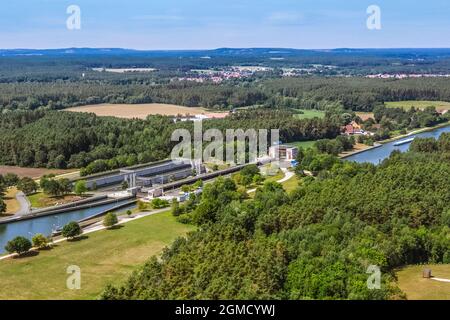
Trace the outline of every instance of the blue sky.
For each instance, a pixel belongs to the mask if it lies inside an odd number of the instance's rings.
[[[450,47],[450,1],[445,0],[254,0],[56,0],[5,0],[0,2],[0,48],[50,48],[73,47],[118,47],[142,49],[203,49],[223,47],[268,47],[323,48],[352,47],[356,48],[423,47]],[[381,8],[382,30],[368,30],[366,26],[367,15],[366,10],[369,5],[377,5]],[[81,30],[71,30],[66,29],[67,7],[73,4],[81,8]]]

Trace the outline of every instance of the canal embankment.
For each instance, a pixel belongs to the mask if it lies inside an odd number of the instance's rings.
[[[372,163],[376,165],[380,164],[385,159],[389,157],[393,151],[406,152],[409,150],[410,146],[414,139],[409,138],[432,138],[437,139],[444,133],[450,133],[450,123],[446,123],[432,128],[428,128],[418,131],[412,132],[407,135],[400,136],[384,141],[376,148],[371,148],[345,157],[344,159],[348,161],[354,161],[360,163]],[[398,144],[398,142],[405,138],[411,140],[408,142]]]
[[[384,140],[378,142],[381,144],[385,144],[396,141],[406,138],[410,138],[412,136],[417,135],[423,133],[434,131],[438,129],[444,128],[450,126],[450,121],[448,122],[442,123],[432,127],[428,127],[419,129],[402,135],[395,136],[391,138]]]
[[[82,219],[77,221],[82,229],[84,229],[95,224],[100,222],[107,213],[112,212],[118,211],[118,210],[129,207],[135,204],[137,200],[134,198],[135,199],[129,201],[123,202],[119,204],[118,205],[107,209],[88,217]],[[56,237],[61,235],[61,229],[58,229],[52,233],[52,237]]]
[[[86,221],[88,225],[87,219],[94,217],[101,219],[101,216],[108,212],[117,212],[124,211],[128,209],[134,209],[136,206],[135,201],[137,199],[130,197],[118,199],[108,199],[108,201],[103,201],[85,205],[78,207],[74,210],[66,211],[64,210],[58,213],[51,211],[44,214],[27,219],[11,221],[7,223],[0,224],[0,254],[4,253],[4,247],[8,241],[18,236],[22,236],[31,240],[34,235],[39,233],[45,236],[51,236],[53,232],[59,230],[68,223],[74,221]]]
[[[383,146],[382,145],[381,143],[376,143],[372,146],[367,146],[367,148],[362,148],[364,149],[350,151],[340,155],[339,154],[339,158],[344,159],[345,159],[352,156],[369,151]]]
[[[87,209],[120,202],[126,200],[130,200],[136,198],[130,195],[130,196],[117,199],[118,198],[110,198],[105,195],[100,195],[78,201],[71,203],[44,209],[34,210],[28,214],[9,217],[0,219],[0,225],[15,222],[39,218],[41,217],[75,211]]]

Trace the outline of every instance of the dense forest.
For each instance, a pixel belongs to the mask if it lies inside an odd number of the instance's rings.
[[[92,80],[86,79],[77,81],[63,80],[52,82],[18,82],[0,83],[0,110],[32,110],[40,108],[55,110],[81,105],[105,103],[168,103],[194,107],[200,107],[223,109],[256,105],[263,105],[274,108],[324,109],[330,105],[340,105],[349,110],[358,111],[371,111],[377,106],[387,101],[418,100],[437,100],[450,101],[450,79],[444,78],[389,80],[354,77],[350,78],[336,77],[331,78],[321,77],[312,77],[273,79],[245,79],[232,81],[221,84],[203,83],[204,84],[182,81],[156,83],[151,79],[129,79],[125,77],[117,80]]]
[[[269,182],[257,190],[254,199],[248,200],[232,179],[221,179],[205,186],[203,194],[194,201],[190,201],[180,217],[199,226],[197,231],[177,240],[166,250],[160,259],[153,257],[120,286],[108,286],[102,294],[102,299],[400,299],[405,298],[395,284],[394,268],[408,264],[427,263],[450,263],[450,187],[448,183],[450,176],[450,134],[445,134],[437,141],[416,139],[410,152],[404,154],[395,152],[379,166],[360,164],[334,159],[332,165],[322,168],[316,178],[300,176],[299,188],[288,195],[277,183]],[[382,271],[381,290],[369,290],[366,284],[368,277],[367,270],[370,265],[377,265]]]
[[[144,103],[153,102],[226,109],[261,104],[275,108],[286,107],[323,109],[329,104],[339,104],[348,109],[356,111],[371,111],[378,105],[386,101],[415,100],[441,100],[450,101],[449,79],[445,77],[429,78],[393,79],[367,79],[364,75],[381,73],[430,74],[443,76],[450,73],[450,51],[445,49],[375,50],[335,50],[323,51],[286,49],[276,50],[281,56],[274,60],[273,49],[224,49],[203,51],[141,51],[114,49],[2,50],[0,62],[0,111],[43,108],[55,110],[79,105],[103,103]],[[270,72],[256,72],[253,76],[230,80],[217,84],[210,82],[201,83],[178,81],[178,77],[185,77],[196,69],[220,70],[232,66],[262,66],[272,68]],[[155,68],[155,71],[146,73],[123,73],[97,72],[92,68],[139,68]],[[281,70],[286,68],[310,69],[315,70],[300,77],[281,77]]]
[[[159,160],[167,158],[176,143],[169,140],[174,129],[183,128],[193,131],[193,122],[174,122],[174,117],[150,116],[145,120],[134,119],[130,120],[111,117],[98,117],[93,114],[85,114],[38,109],[33,111],[15,111],[0,115],[0,157],[0,164],[30,167],[67,168],[82,168],[81,173],[85,175]],[[375,133],[367,143],[389,138],[392,131],[401,131],[435,125],[449,120],[449,114],[441,115],[432,107],[425,110],[413,109],[407,111],[398,108],[374,107],[374,118],[363,121],[354,113],[337,106],[328,105],[324,120],[317,118],[300,120],[293,116],[292,108],[275,109],[270,107],[246,109],[231,114],[225,119],[212,119],[203,121],[203,130],[214,128],[223,131],[227,129],[280,129],[280,138],[283,143],[311,140],[334,139],[341,133],[341,127],[353,120],[359,121],[364,128]],[[337,152],[343,148],[337,147],[335,141],[329,141],[328,146]]]
[[[129,120],[110,117],[100,117],[90,114],[38,110],[8,113],[0,116],[0,131],[4,134],[0,135],[0,164],[30,167],[69,168],[83,168],[82,174],[89,174],[122,167],[159,160],[167,158],[176,142],[170,142],[172,132],[178,128],[185,128],[193,132],[193,122],[174,122],[173,117],[150,116],[145,120]],[[340,121],[327,118],[300,120],[293,117],[292,113],[261,109],[257,110],[241,111],[225,119],[212,119],[203,122],[203,129],[216,128],[220,130],[231,129],[280,129],[280,137],[284,142],[333,138],[340,133]]]

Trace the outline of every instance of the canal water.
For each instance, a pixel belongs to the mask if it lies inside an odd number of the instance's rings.
[[[5,253],[4,247],[8,241],[18,236],[22,236],[31,239],[35,234],[40,233],[50,237],[53,231],[62,227],[72,221],[78,221],[92,216],[117,206],[125,203],[130,200],[124,200],[96,207],[84,209],[76,211],[70,211],[66,213],[60,213],[53,215],[27,220],[26,220],[0,225],[0,254]],[[128,207],[121,208],[117,211],[125,211],[136,206],[133,204]]]
[[[384,144],[380,147],[376,148],[345,158],[345,160],[353,161],[361,163],[366,162],[376,164],[378,164],[390,156],[390,155],[394,150],[398,150],[402,152],[408,151],[411,143],[404,144],[399,146],[395,146],[394,144],[400,141],[415,137],[426,138],[432,137],[433,138],[439,138],[441,134],[446,132],[450,132],[450,126],[440,128],[430,131],[409,136],[402,139]]]

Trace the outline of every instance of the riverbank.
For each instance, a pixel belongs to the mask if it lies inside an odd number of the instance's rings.
[[[379,143],[375,143],[373,146],[363,145],[365,147],[361,147],[357,149],[352,149],[354,150],[344,152],[339,155],[339,158],[343,159],[359,154],[373,149],[378,148],[382,146],[383,145]]]
[[[380,144],[384,144],[400,140],[404,138],[408,138],[414,135],[418,134],[432,131],[449,126],[450,126],[450,121],[448,122],[442,123],[438,125],[431,127],[422,128],[414,131],[409,132],[409,133],[397,136],[392,137],[392,138],[381,141],[379,141]]]
[[[364,151],[345,158],[346,161],[352,161],[360,163],[371,163],[377,165],[381,163],[384,159],[389,158],[393,151],[402,152],[407,152],[410,148],[412,141],[416,138],[432,138],[437,139],[444,133],[450,133],[450,125],[446,125],[442,125],[435,128],[425,128],[419,131],[412,132],[407,136],[403,135],[389,140],[380,145],[380,147]],[[410,142],[401,143],[397,143],[407,139],[410,138]]]
[[[23,215],[16,215],[9,217],[0,219],[0,225],[15,222],[27,220],[35,219],[51,215],[59,214],[64,213],[103,206],[105,205],[112,204],[129,200],[136,198],[134,196],[130,196],[121,198],[109,198],[105,195],[88,198],[75,202],[67,204],[33,211],[27,214]]]
[[[446,122],[432,127],[423,128],[418,130],[412,131],[406,134],[400,135],[384,140],[376,142],[373,146],[368,146],[365,148],[348,152],[344,152],[338,156],[342,159],[346,159],[350,157],[376,149],[382,147],[387,144],[398,141],[402,139],[409,138],[412,136],[441,129],[442,128],[450,127],[450,122]]]

